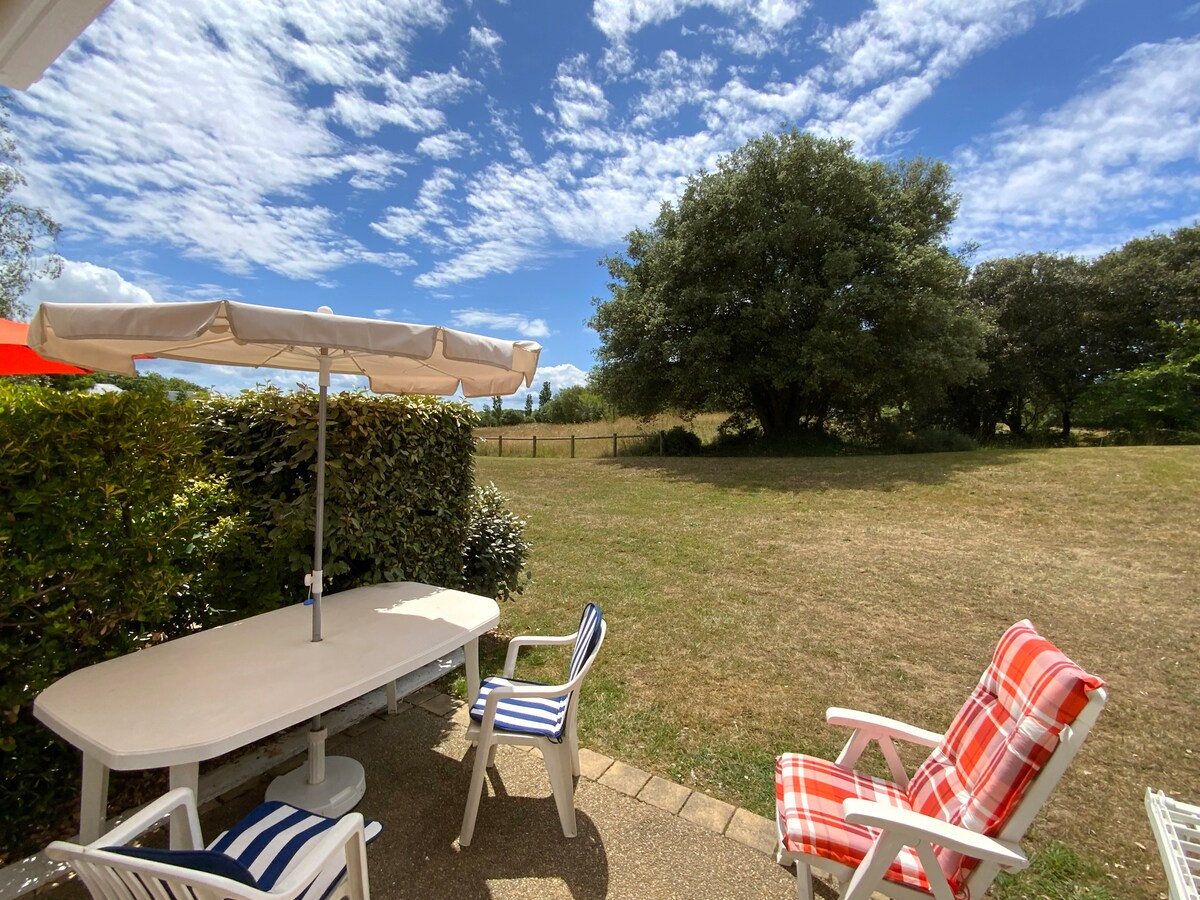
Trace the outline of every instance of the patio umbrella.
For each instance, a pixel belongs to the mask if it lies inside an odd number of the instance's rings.
[[[312,641],[321,641],[321,613],[327,392],[331,373],[365,375],[376,392],[448,395],[460,390],[466,398],[505,395],[533,382],[541,348],[536,342],[506,341],[444,328],[334,315],[327,306],[314,313],[223,301],[152,304],[42,304],[29,327],[28,346],[51,360],[135,375],[135,359],[151,357],[194,362],[319,372],[319,396],[313,570],[306,578],[313,597]],[[339,816],[354,806],[365,792],[365,775],[359,762],[343,757],[325,757],[326,730],[317,716],[309,732],[308,766],[277,777],[267,795],[328,816]]]
[[[0,318],[0,375],[65,374],[89,374],[90,370],[43,358],[27,345],[27,324]]]
[[[533,381],[541,348],[536,342],[504,340],[438,327],[336,315],[326,306],[314,313],[223,301],[141,304],[42,303],[29,326],[28,346],[48,359],[126,374],[135,374],[134,359],[152,357],[194,362],[319,372],[319,395],[314,567],[307,579],[313,598],[313,641],[321,640],[322,557],[327,391],[330,373],[365,375],[375,392],[448,395],[460,390],[468,398],[510,394]]]

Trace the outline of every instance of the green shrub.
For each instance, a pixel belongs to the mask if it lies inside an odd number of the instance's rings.
[[[895,447],[898,452],[907,453],[962,452],[976,449],[976,442],[968,436],[951,429],[936,427],[926,427],[902,434],[896,438]]]
[[[524,538],[525,522],[506,509],[505,499],[491,483],[476,489],[473,496],[470,524],[462,552],[464,590],[504,600],[510,599],[514,593],[521,593],[529,579],[524,564],[531,546]]]
[[[198,547],[211,524],[207,505],[195,502],[200,443],[188,407],[155,395],[63,393],[40,387],[0,385],[0,762],[4,772],[0,784],[0,851],[28,848],[28,840],[78,795],[78,757],[31,718],[31,702],[36,694],[66,673],[180,633],[188,619],[179,602],[197,573]],[[219,496],[218,483],[209,490]]]
[[[664,432],[662,444],[663,448],[663,454],[667,456],[689,456],[699,454],[702,448],[702,442],[698,435],[682,426],[676,426]]]

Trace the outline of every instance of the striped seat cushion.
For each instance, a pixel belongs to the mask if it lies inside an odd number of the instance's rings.
[[[233,827],[211,843],[208,849],[222,853],[236,860],[247,869],[254,878],[259,889],[269,891],[300,861],[304,859],[308,851],[338,820],[301,810],[278,801],[271,801],[259,805]],[[344,858],[336,856],[297,900],[325,900],[346,874]],[[366,842],[371,843],[383,831],[380,823],[368,820],[365,824]]]
[[[551,698],[530,698],[504,697],[498,701],[495,722],[496,729],[504,731],[546,737],[554,740],[560,740],[565,726],[568,701],[568,694]],[[505,686],[539,684],[534,682],[512,680],[496,676],[484,678],[478,696],[470,711],[471,718],[480,723],[483,719],[487,698],[493,689]]]
[[[845,823],[841,804],[848,798],[860,798],[907,810],[911,807],[906,793],[891,782],[841,768],[829,761],[798,754],[785,754],[776,760],[776,788],[777,809],[784,846],[790,852],[807,854],[831,860],[855,869],[861,863],[879,833],[878,829]],[[904,847],[886,874],[886,878],[923,890],[930,889],[922,866],[913,848]]]

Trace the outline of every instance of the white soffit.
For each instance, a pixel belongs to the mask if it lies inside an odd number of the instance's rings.
[[[25,90],[42,77],[46,69],[101,12],[112,0],[0,0],[0,84],[15,89]]]

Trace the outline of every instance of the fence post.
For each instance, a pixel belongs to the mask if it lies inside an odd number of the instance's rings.
[[[575,459],[575,436],[573,433],[570,437],[570,458]]]
[[[664,455],[664,441],[665,431],[659,430],[658,436],[659,438],[659,455],[662,456]]]
[[[498,456],[501,457],[503,456],[503,436],[502,434],[498,436]]]
[[[617,440],[618,436],[617,433],[613,433],[612,438],[612,454],[613,458],[617,458]]]
[[[537,437],[535,434],[532,438],[532,457],[536,459],[537,457]]]

